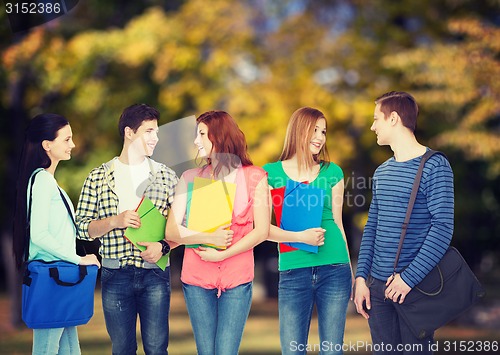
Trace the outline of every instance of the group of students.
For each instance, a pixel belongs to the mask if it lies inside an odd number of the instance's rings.
[[[70,125],[63,116],[52,114],[41,114],[32,119],[28,128],[19,171],[17,204],[14,225],[14,250],[19,267],[27,260],[65,260],[84,265],[100,264],[95,255],[77,256],[75,249],[76,237],[85,240],[100,239],[102,302],[107,330],[111,339],[113,354],[137,354],[136,324],[138,315],[145,354],[167,354],[169,341],[170,271],[168,266],[164,271],[156,265],[157,261],[179,245],[212,244],[225,247],[219,249],[201,246],[185,248],[181,276],[182,286],[198,354],[237,354],[251,306],[254,266],[253,247],[266,240],[282,243],[299,242],[319,247],[317,254],[299,249],[279,254],[279,281],[278,300],[281,350],[283,354],[305,354],[313,308],[317,308],[320,343],[338,344],[321,353],[341,353],[349,298],[354,300],[357,311],[369,320],[373,343],[398,344],[433,343],[432,335],[422,341],[413,337],[395,312],[392,302],[403,302],[405,296],[439,260],[450,241],[453,228],[453,175],[447,160],[441,156],[433,156],[429,162],[432,167],[424,172],[415,207],[420,213],[418,220],[411,220],[400,261],[401,273],[393,275],[389,264],[396,253],[399,234],[410,192],[407,186],[416,172],[421,157],[428,148],[418,143],[414,133],[419,108],[410,93],[390,92],[377,99],[372,130],[376,133],[378,145],[390,145],[395,155],[380,166],[374,174],[373,196],[362,240],[355,281],[342,219],[344,181],[342,169],[329,160],[326,144],[327,122],[325,115],[317,109],[304,107],[294,112],[289,120],[282,153],[277,162],[258,167],[253,165],[248,153],[244,134],[230,115],[223,111],[210,111],[197,116],[195,143],[203,162],[200,167],[185,171],[179,179],[169,167],[150,159],[158,140],[158,110],[145,104],[132,105],[124,110],[118,123],[123,143],[121,154],[91,171],[84,183],[75,213],[77,230],[65,209],[54,174],[59,161],[70,159],[74,146]],[[231,223],[209,233],[190,230],[186,224],[189,207],[189,187],[197,176],[236,185]],[[271,190],[284,187],[290,182],[304,182],[323,191],[324,200],[320,226],[300,231],[285,230],[271,224],[272,207]],[[167,219],[164,241],[141,243],[146,249],[142,252],[124,237],[124,229],[141,227],[141,219],[135,210],[143,196],[147,196]],[[33,329],[33,354],[80,354],[76,326],[56,329]],[[30,180],[37,171],[39,177],[34,181],[30,241],[26,242],[26,202]],[[304,344],[300,349],[292,344]]]

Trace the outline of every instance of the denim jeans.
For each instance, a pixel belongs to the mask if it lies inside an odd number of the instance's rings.
[[[431,346],[433,343],[433,334],[429,337],[419,341],[413,334],[402,319],[399,318],[392,300],[385,299],[384,292],[386,288],[385,281],[377,280],[370,276],[366,283],[370,290],[371,310],[368,311],[369,317],[368,321],[371,334],[374,353],[378,355],[387,354],[403,354],[407,355],[412,354],[432,354]]]
[[[33,329],[33,344],[32,355],[54,355],[58,354],[71,355],[81,355],[76,325],[71,327],[43,329]]]
[[[334,264],[321,266],[293,269],[280,272],[278,296],[281,349],[282,354],[306,354],[309,331],[314,303],[317,307],[320,344],[309,344],[317,347],[321,354],[342,354],[342,349],[346,318],[346,313],[352,287],[352,278],[349,264]]]
[[[168,318],[170,306],[170,270],[168,266],[163,272],[160,268],[151,269],[137,268],[132,265],[119,269],[102,268],[101,282],[102,286],[102,302],[107,330],[112,342],[112,353],[122,355],[137,354],[136,329],[137,315],[139,315],[142,339],[145,355],[167,354],[169,330]]]
[[[233,355],[238,354],[245,324],[251,307],[252,289],[252,283],[249,282],[230,289],[227,289],[217,298],[218,289],[208,289],[183,283],[183,291],[195,339],[198,355]]]

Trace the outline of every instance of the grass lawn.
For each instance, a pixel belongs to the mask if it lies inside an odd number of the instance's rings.
[[[277,307],[277,300],[255,300],[252,306],[252,310],[246,326],[240,350],[240,354],[279,354],[279,333]],[[196,354],[196,350],[189,320],[181,291],[176,291],[172,293],[170,324],[170,338],[169,353],[173,355],[190,354]],[[79,327],[79,337],[83,354],[99,355],[111,353],[111,344],[106,331],[102,312],[100,292],[97,289],[95,299],[95,315],[88,324]],[[32,331],[28,329],[17,330],[10,327],[10,305],[5,295],[0,297],[0,354],[31,354]],[[486,340],[500,340],[500,330],[488,330],[454,326],[448,326],[439,330],[436,334],[436,339],[440,347],[438,353],[446,354],[459,353],[452,351],[444,351],[444,341],[457,341],[457,343],[448,343],[449,348],[458,347],[460,341],[477,342],[473,345]],[[366,321],[360,316],[353,313],[351,304],[346,326],[345,339],[345,347],[359,345],[357,354],[367,353],[366,348],[370,341],[369,329]],[[310,346],[319,345],[317,322],[314,317],[311,327],[309,342]],[[139,349],[137,354],[144,354],[140,340],[138,336]],[[315,355],[318,351],[311,351]],[[349,350],[345,353],[354,353]],[[485,353],[476,351],[476,354]]]

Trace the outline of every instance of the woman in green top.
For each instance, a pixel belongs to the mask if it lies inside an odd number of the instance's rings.
[[[268,172],[268,182],[271,189],[286,187],[288,183],[308,183],[313,191],[323,190],[321,225],[300,231],[293,231],[271,226],[269,240],[279,242],[279,305],[280,337],[282,354],[306,354],[308,347],[307,342],[313,307],[316,303],[318,317],[320,342],[319,347],[321,354],[341,354],[347,308],[352,289],[352,274],[347,243],[342,221],[342,213],[344,186],[343,173],[340,167],[328,161],[328,152],[325,144],[327,128],[325,115],[317,109],[305,107],[294,112],[290,119],[287,129],[283,151],[278,162],[266,164],[263,168]],[[297,243],[318,246],[317,253],[291,247],[282,243]],[[297,204],[306,201],[313,203],[319,199],[297,199]],[[290,204],[290,199],[285,199],[284,204]],[[273,205],[277,202],[273,197]],[[316,206],[308,205],[312,209]],[[309,218],[304,215],[300,218]]]

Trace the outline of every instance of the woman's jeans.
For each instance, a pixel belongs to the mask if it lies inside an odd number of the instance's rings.
[[[245,324],[251,307],[252,291],[252,283],[249,282],[230,289],[224,290],[218,298],[218,289],[208,289],[183,283],[183,291],[194,335],[198,353],[200,355],[237,355],[242,337]]]
[[[150,355],[168,354],[167,349],[168,345],[169,327],[168,319],[170,304],[170,270],[169,266],[163,272],[160,268],[149,269],[128,266],[118,269],[102,268],[101,280],[102,284],[102,300],[106,327],[112,342],[112,353],[121,355],[136,354],[137,350],[136,331],[137,315],[139,315],[142,339],[145,354]]]
[[[368,323],[369,323],[373,347],[373,353],[378,355],[385,354],[403,354],[407,355],[412,354],[432,354],[433,334],[427,338],[420,340],[417,339],[406,325],[403,319],[400,319],[391,299],[385,299],[385,281],[375,279],[370,275],[366,283],[369,288],[370,292],[371,310],[368,311],[369,316]]]
[[[282,354],[306,354],[308,337],[314,303],[317,307],[320,344],[308,344],[320,350],[320,354],[342,354],[342,350],[347,308],[352,288],[352,280],[350,264],[333,264],[321,266],[293,269],[280,272],[278,299],[279,303],[279,314],[281,349]]]
[[[71,355],[81,355],[76,325],[71,327],[43,329],[33,329],[33,348],[32,355],[54,355],[58,354]]]

